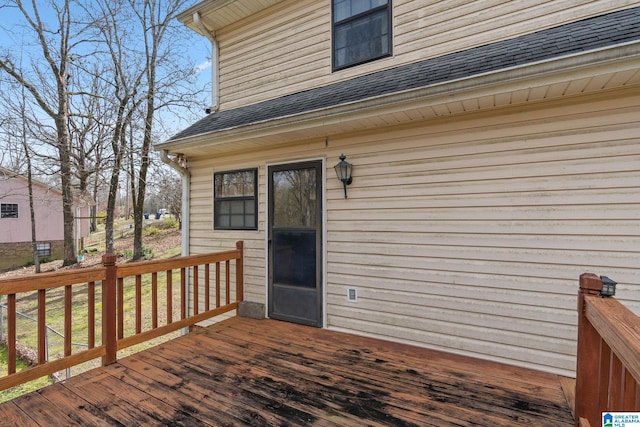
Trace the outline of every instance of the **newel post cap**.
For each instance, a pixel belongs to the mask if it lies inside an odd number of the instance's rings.
[[[107,253],[102,255],[102,261],[103,265],[115,265],[117,258],[116,254],[111,253]]]
[[[580,275],[580,289],[588,293],[599,293],[602,289],[602,282],[601,278],[596,275],[592,273],[584,273]]]

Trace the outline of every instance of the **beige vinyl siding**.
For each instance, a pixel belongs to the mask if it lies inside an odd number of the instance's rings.
[[[252,301],[264,302],[264,286],[265,282],[264,257],[264,216],[259,216],[258,230],[226,230],[217,232],[213,231],[213,173],[219,171],[232,170],[257,167],[257,164],[248,164],[229,166],[223,164],[215,168],[210,164],[196,160],[190,161],[191,181],[190,208],[190,254],[200,254],[225,250],[234,249],[237,241],[244,241],[244,283],[245,300]],[[259,170],[258,194],[259,208],[260,213],[264,211],[265,195],[265,184],[262,180],[263,170]],[[231,296],[235,297],[235,275],[231,274]],[[200,295],[200,300],[203,301],[204,295]],[[220,280],[224,281],[224,272]],[[211,277],[214,278],[212,269]]]
[[[511,114],[475,115],[479,118],[444,120],[425,127],[333,141],[354,165],[354,182],[349,188],[349,200],[329,197],[328,206],[328,284],[327,307],[329,326],[459,352],[569,375],[575,368],[575,337],[577,277],[586,271],[607,275],[620,283],[617,297],[640,314],[640,278],[637,273],[640,255],[640,96],[630,94],[615,101],[575,105],[558,102],[557,107]],[[358,302],[347,302],[347,288],[357,288]],[[338,184],[329,179],[329,195],[338,196]]]
[[[583,0],[520,0],[516,2],[507,0],[497,0],[471,1],[464,0],[445,1],[396,1],[395,43],[400,51],[398,56],[408,55],[414,60],[437,56],[466,49],[564,24],[588,17],[638,4],[637,1],[622,1],[618,2]],[[408,61],[402,57],[403,63]]]
[[[617,297],[640,314],[640,278],[637,274],[640,254],[640,95],[637,89],[534,105],[430,120],[420,125],[382,128],[373,132],[329,137],[327,141],[307,141],[212,159],[189,159],[192,176],[191,253],[200,253],[232,246],[237,239],[246,240],[245,277],[248,301],[266,302],[266,166],[274,163],[326,157],[326,275],[325,294],[327,327],[466,354],[572,376],[575,367],[576,301],[579,274],[587,271],[609,276],[619,282]],[[259,232],[212,231],[212,183],[214,171],[259,166]],[[332,167],[343,152],[354,167],[346,201]],[[358,302],[347,302],[347,288],[357,288]]]
[[[639,1],[577,0],[532,0],[510,1],[501,0],[451,1],[415,0],[393,0],[393,56],[333,73],[331,69],[331,0],[286,0],[256,15],[219,30],[216,35],[220,45],[220,71],[221,109],[230,109],[347,79],[375,71],[466,49],[639,4]]]
[[[229,109],[271,98],[278,93],[289,92],[286,88],[289,83],[295,83],[300,88],[304,87],[306,82],[312,81],[327,73],[323,70],[331,66],[331,59],[330,24],[330,3],[326,1],[306,0],[302,1],[286,1],[268,9],[269,13],[262,14],[261,19],[251,18],[241,21],[232,28],[221,30],[217,35],[220,46],[220,77],[221,109]]]

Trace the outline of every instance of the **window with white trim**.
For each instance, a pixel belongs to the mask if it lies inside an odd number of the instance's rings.
[[[391,16],[391,0],[333,0],[332,36],[333,52],[333,71],[360,64],[391,55],[392,51]]]

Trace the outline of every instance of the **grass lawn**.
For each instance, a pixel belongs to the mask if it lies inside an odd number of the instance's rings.
[[[12,388],[4,391],[0,392],[0,403],[5,402],[21,395],[41,388],[51,384],[52,382],[47,376]],[[0,372],[7,372],[8,368],[7,363],[7,346],[0,344]],[[21,371],[27,368],[24,362],[18,359],[17,366],[17,370]]]

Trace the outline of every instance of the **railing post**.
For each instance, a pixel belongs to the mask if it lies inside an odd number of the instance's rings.
[[[243,241],[236,241],[236,248],[240,253],[239,257],[236,261],[236,301],[243,301],[243,280],[244,276],[243,267]]]
[[[575,409],[575,425],[580,426],[580,418],[585,418],[593,425],[600,425],[599,393],[601,338],[593,326],[586,317],[585,310],[585,295],[599,295],[602,288],[602,280],[593,273],[584,273],[580,277],[578,296],[578,326],[576,380]]]
[[[106,353],[102,361],[103,366],[116,362],[117,348],[117,330],[116,326],[117,322],[116,310],[116,285],[117,279],[116,254],[104,254],[102,258],[103,265],[106,269],[106,277],[103,283],[102,296],[102,342],[105,347]]]

